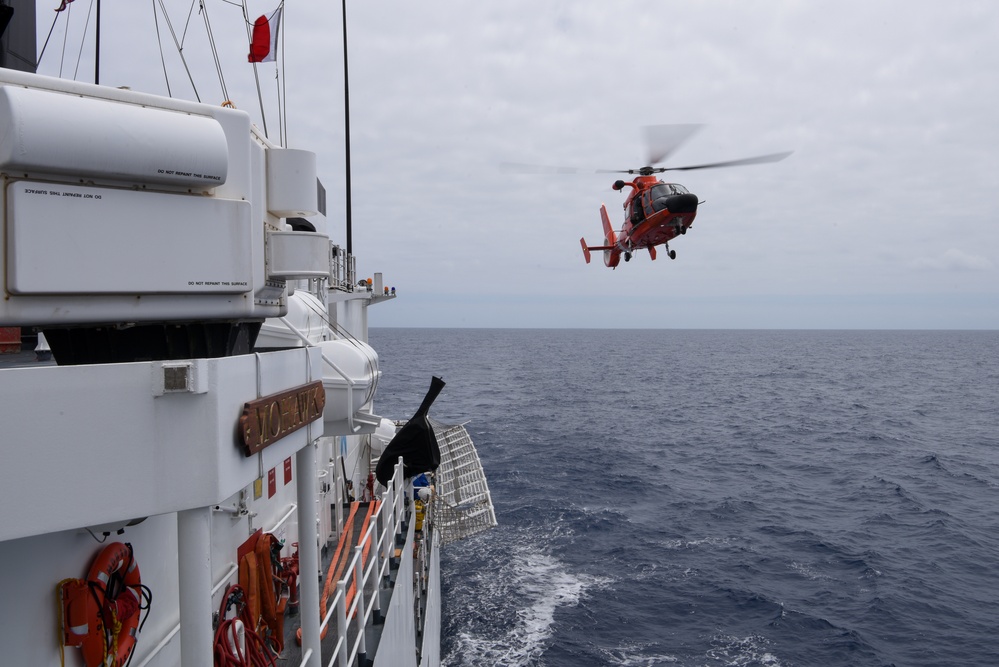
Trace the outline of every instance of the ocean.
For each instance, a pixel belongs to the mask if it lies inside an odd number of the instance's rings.
[[[410,329],[374,328],[370,335],[384,371],[376,400],[376,413],[404,420],[417,408],[434,374],[448,382],[430,413],[438,421],[467,423],[488,477],[499,527],[442,550],[443,662],[450,667],[507,665],[570,666],[738,665],[742,666],[997,665],[999,656],[999,332],[861,331]]]

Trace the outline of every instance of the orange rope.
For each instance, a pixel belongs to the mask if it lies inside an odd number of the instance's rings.
[[[351,508],[350,514],[342,532],[327,575],[321,600],[321,608],[323,615],[325,615],[329,598],[344,569],[349,551],[344,549],[348,540],[353,543],[353,524],[356,513],[360,506],[360,502],[353,502]]]
[[[362,529],[361,537],[363,540],[364,531],[366,531],[372,517],[381,502],[376,500],[369,505],[369,510],[364,524],[365,528]],[[347,608],[351,605],[358,582],[355,574],[354,578],[347,592],[346,603]],[[364,543],[361,560],[362,570],[367,560],[370,548],[375,536]]]
[[[338,581],[342,578],[353,549],[344,549],[348,541],[353,545],[353,524],[360,502],[353,502],[351,506],[350,513],[338,540],[338,544],[328,570],[321,597],[320,608],[321,617],[325,616],[329,599],[335,588]],[[370,503],[359,538],[362,539],[372,517],[380,505],[380,501],[375,500]],[[361,563],[363,568],[366,563],[374,537],[363,544]],[[354,577],[347,594],[344,606],[349,607],[352,602],[356,587],[356,577]],[[297,641],[301,645],[301,627],[296,632]],[[321,631],[321,639],[325,639],[329,625]]]
[[[321,598],[320,607],[320,618],[325,617],[330,592],[340,576],[336,573],[343,569],[346,561],[339,563],[343,549],[348,539],[352,537],[352,527],[356,512],[360,506],[360,502],[353,502],[351,506],[350,512],[339,537],[336,549],[328,571]],[[300,645],[302,638],[301,628],[297,629],[296,636]],[[326,637],[328,626],[321,631],[321,639]]]

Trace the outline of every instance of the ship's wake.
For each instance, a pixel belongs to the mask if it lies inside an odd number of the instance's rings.
[[[544,536],[531,534],[529,530],[501,529],[477,539],[473,539],[449,549],[442,564],[444,604],[462,612],[445,612],[444,617],[451,619],[443,631],[443,664],[449,667],[473,667],[503,665],[537,665],[551,640],[557,609],[576,606],[590,588],[601,583],[597,578],[570,573],[565,564],[544,549]]]

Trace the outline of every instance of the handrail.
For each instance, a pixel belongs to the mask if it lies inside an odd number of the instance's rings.
[[[291,503],[288,511],[282,518],[278,520],[275,524],[268,532],[273,533],[282,525],[286,522],[297,509],[297,503]]]
[[[180,623],[177,623],[173,628],[154,648],[137,667],[146,667],[153,659],[180,631]],[[212,589],[211,594],[213,597],[230,579],[238,570],[238,565],[232,563],[226,573]]]
[[[235,574],[238,572],[238,564],[231,564],[229,569],[227,572],[212,589],[211,594],[213,598],[231,578]],[[179,630],[179,623],[177,627]]]
[[[337,583],[337,591],[328,610],[322,619],[321,627],[326,629],[333,614],[337,614],[337,637],[329,667],[339,662],[340,667],[345,667],[356,660],[358,651],[363,647],[365,626],[371,621],[372,614],[381,606],[379,591],[382,583],[381,577],[390,571],[396,537],[401,531],[406,518],[404,503],[406,495],[402,458],[395,463],[392,477],[382,494],[380,506],[373,512],[343,576]],[[180,632],[179,622],[167,633],[137,667],[147,667],[154,659]],[[238,571],[238,564],[229,563],[226,572],[211,590],[211,597],[215,596]],[[296,512],[299,503],[292,503],[287,512],[280,517],[268,533],[277,530]],[[348,620],[357,614],[357,637],[348,651]],[[357,581],[355,595],[348,609],[346,602],[346,588],[351,576]],[[311,649],[305,649],[300,665],[305,666],[315,656]],[[365,564],[361,554],[366,544],[373,552],[370,562]],[[374,594],[368,602],[364,592],[365,586],[374,580]]]
[[[357,545],[342,578],[337,583],[337,591],[321,622],[321,632],[328,626],[333,614],[337,614],[337,638],[328,667],[332,667],[339,660],[339,667],[345,667],[355,661],[364,641],[364,630],[375,610],[380,608],[379,590],[383,574],[390,566],[391,551],[395,542],[395,536],[400,533],[404,517],[403,504],[405,498],[403,476],[403,465],[400,457],[394,468],[393,476],[382,496],[382,503],[372,516]],[[161,650],[180,632],[178,623],[137,667],[146,667]],[[238,565],[231,564],[226,573],[212,589],[212,597],[225,585],[238,570]],[[357,636],[348,651],[348,621],[357,614]],[[351,578],[355,579],[356,592],[350,605],[346,606],[346,588]],[[297,510],[297,504],[292,504],[288,512],[278,520],[270,532],[281,526]],[[374,580],[374,594],[368,602],[364,593],[364,586]],[[365,544],[374,552],[369,563],[364,564],[362,554]],[[299,667],[304,667],[312,657],[311,649],[306,649]],[[378,553],[384,549],[386,556]]]
[[[138,667],[146,667],[152,660],[180,631],[180,624],[178,623],[157,645],[144,660],[140,663]]]
[[[337,664],[343,667],[354,662],[359,652],[364,652],[364,629],[381,603],[379,593],[383,573],[387,573],[391,560],[383,554],[390,554],[395,542],[395,536],[400,532],[403,518],[402,508],[403,468],[400,458],[395,467],[393,477],[382,494],[380,506],[373,514],[357,543],[341,577],[337,582],[337,589],[321,621],[321,633],[325,631],[334,615],[337,614],[337,640],[327,667],[332,667]],[[352,643],[348,638],[349,620],[357,617],[356,636]],[[354,580],[355,592],[349,606],[347,602],[347,586]],[[366,585],[374,581],[374,594],[368,602],[364,590]],[[363,553],[366,546],[372,553],[369,563],[364,563]]]

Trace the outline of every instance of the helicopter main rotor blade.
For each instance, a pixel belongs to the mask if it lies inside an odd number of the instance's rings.
[[[783,152],[735,160],[680,167],[672,167],[660,168],[664,171],[678,171],[740,166],[777,162],[782,160],[791,155],[793,151]]]
[[[580,174],[597,173],[590,169],[583,169],[574,167],[530,164],[525,163],[505,162],[501,162],[499,166],[502,171],[514,173],[537,174]]]
[[[690,137],[704,126],[700,124],[672,124],[664,125],[647,126],[643,128],[647,153],[646,165],[654,165],[662,162]]]
[[[665,167],[643,167],[639,168],[614,170],[598,170],[597,173],[618,174],[627,174],[648,176],[654,174],[661,173],[669,169]]]
[[[596,169],[522,163],[502,162],[499,166],[500,170],[507,173],[513,173],[543,175],[603,174],[636,174],[645,173],[652,169],[652,173],[661,173],[664,168],[620,169]]]

